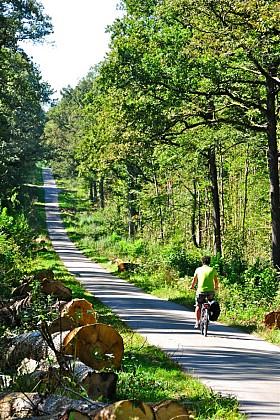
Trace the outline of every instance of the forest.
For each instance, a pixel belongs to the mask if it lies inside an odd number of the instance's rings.
[[[217,268],[221,285],[219,297],[222,309],[221,321],[261,333],[265,313],[280,310],[279,268],[280,264],[279,124],[280,52],[280,2],[272,0],[146,0],[122,0],[119,6],[126,12],[107,29],[110,35],[110,48],[104,60],[89,71],[75,87],[67,86],[61,91],[61,100],[54,102],[50,100],[52,89],[42,78],[39,70],[22,48],[22,41],[42,42],[53,30],[51,18],[45,14],[41,2],[32,0],[0,1],[0,262],[0,298],[10,299],[11,290],[21,285],[25,277],[32,275],[47,263],[33,257],[39,249],[34,240],[40,236],[49,241],[40,214],[43,204],[42,192],[36,187],[41,167],[52,167],[61,191],[62,217],[71,237],[87,255],[113,262],[119,258],[137,266],[136,272],[120,274],[148,291],[190,307],[194,296],[184,287],[205,254],[211,255],[211,264]],[[279,328],[270,330],[268,340],[279,343]],[[0,324],[1,334],[9,334],[9,328]],[[42,317],[50,316],[40,309]]]

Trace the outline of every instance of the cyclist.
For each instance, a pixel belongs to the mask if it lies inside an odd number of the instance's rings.
[[[195,301],[195,308],[196,322],[194,328],[199,328],[200,317],[201,313],[201,306],[204,301],[206,296],[210,300],[214,299],[215,294],[215,290],[218,290],[218,281],[216,269],[210,266],[210,256],[204,256],[202,259],[202,266],[197,268],[195,271],[193,279],[191,284],[190,289],[194,289],[196,283],[198,283],[196,296]]]

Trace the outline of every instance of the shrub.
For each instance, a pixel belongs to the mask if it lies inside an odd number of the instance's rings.
[[[195,250],[188,250],[182,247],[178,246],[170,246],[165,249],[164,253],[165,261],[167,268],[175,269],[179,272],[179,276],[192,275],[197,267],[201,264],[201,256],[199,252]]]

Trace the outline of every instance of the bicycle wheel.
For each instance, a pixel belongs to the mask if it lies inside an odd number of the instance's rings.
[[[200,323],[200,331],[203,336],[204,334],[204,330],[205,314],[205,310],[203,306],[201,310]]]
[[[206,308],[204,310],[204,317],[203,324],[204,322],[203,334],[206,338],[207,335],[209,322],[209,310],[210,309]]]

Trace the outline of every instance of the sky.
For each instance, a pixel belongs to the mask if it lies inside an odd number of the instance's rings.
[[[54,28],[54,34],[46,38],[48,43],[34,45],[30,42],[24,44],[23,47],[27,54],[32,57],[41,72],[43,80],[48,82],[55,91],[53,99],[60,98],[59,92],[64,87],[70,86],[75,87],[81,78],[86,76],[90,68],[104,59],[105,55],[109,50],[108,46],[111,34],[105,33],[106,27],[112,23],[117,17],[121,17],[122,12],[117,10],[118,0],[40,0],[44,7],[45,13],[51,17]],[[50,45],[52,41],[55,45]]]

